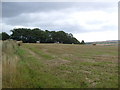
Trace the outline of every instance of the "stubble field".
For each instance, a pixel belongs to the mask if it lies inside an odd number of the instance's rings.
[[[118,47],[116,46],[94,46],[90,45],[62,44],[32,44],[24,43],[20,46],[17,46],[16,42],[14,41],[4,41],[2,45],[2,76],[3,74],[2,80],[2,84],[3,88],[26,88],[77,88],[117,88],[118,86]]]

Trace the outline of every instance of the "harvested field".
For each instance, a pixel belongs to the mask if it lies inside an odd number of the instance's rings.
[[[69,44],[37,44],[39,43],[33,44],[23,43],[20,47],[13,41],[7,41],[3,42],[3,53],[2,51],[3,58],[2,56],[3,64],[2,62],[3,70],[3,85],[2,83],[3,88],[32,88],[118,88],[118,47],[116,46],[101,46],[83,45],[79,45],[73,44],[75,45]]]

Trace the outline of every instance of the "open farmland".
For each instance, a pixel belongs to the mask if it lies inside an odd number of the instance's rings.
[[[64,44],[41,44],[23,43],[20,47],[18,46],[17,45],[15,41],[4,41],[2,47],[3,47],[2,52],[2,60],[3,75],[2,84],[3,88],[32,88],[117,88],[118,86],[118,47],[116,46],[94,46],[90,45]]]

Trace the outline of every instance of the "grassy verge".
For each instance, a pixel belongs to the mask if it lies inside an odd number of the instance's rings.
[[[16,76],[17,68],[16,70],[17,64],[17,63],[19,60],[19,59],[16,53],[18,48],[15,42],[16,41],[4,41],[2,44],[2,87],[4,88],[5,87],[9,87],[9,88],[13,86],[14,83],[12,83],[16,81]]]

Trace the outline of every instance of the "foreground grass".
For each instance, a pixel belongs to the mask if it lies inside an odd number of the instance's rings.
[[[3,48],[3,75],[3,87],[19,87],[40,88],[117,88],[118,86],[118,59],[117,46],[96,46],[78,45],[58,44],[23,44],[23,45],[19,47],[12,41],[9,42],[9,48],[7,42],[5,44],[7,48]],[[7,50],[11,48],[11,50]]]
[[[1,53],[2,49],[2,41],[0,41],[0,89],[2,89],[2,51]]]

